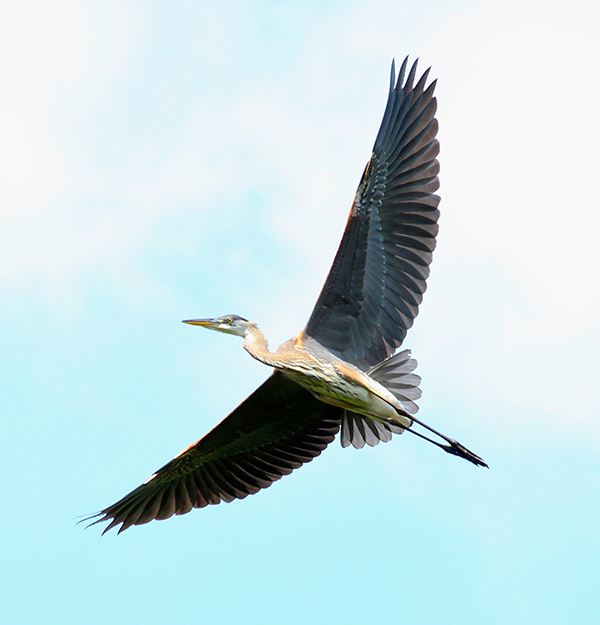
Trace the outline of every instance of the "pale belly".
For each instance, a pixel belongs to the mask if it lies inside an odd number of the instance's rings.
[[[413,422],[398,413],[394,406],[366,388],[337,376],[334,381],[324,381],[307,373],[287,370],[285,374],[312,393],[318,399],[326,403],[347,409],[374,419],[386,422],[391,420],[408,428]],[[389,392],[382,387],[382,392],[390,395],[391,401],[396,402]]]

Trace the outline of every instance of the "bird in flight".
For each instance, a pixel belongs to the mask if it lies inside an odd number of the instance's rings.
[[[397,76],[393,62],[388,100],[370,160],[360,181],[338,252],[320,296],[304,330],[272,352],[256,323],[233,314],[184,322],[244,338],[244,347],[252,357],[275,369],[271,376],[249,397],[209,433],[156,472],[148,481],[93,517],[95,523],[110,522],[104,532],[120,524],[119,533],[129,527],[184,514],[195,508],[241,499],[264,488],[320,454],[341,430],[341,444],[358,448],[389,441],[393,434],[409,432],[477,465],[487,466],[479,456],[415,418],[420,378],[412,373],[417,364],[407,349],[396,354],[415,318],[424,293],[438,230],[438,153],[435,80],[426,87],[429,69],[416,82],[417,62],[407,71],[407,57]]]

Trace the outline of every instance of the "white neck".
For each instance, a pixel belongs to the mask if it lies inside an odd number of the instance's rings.
[[[256,323],[249,321],[244,341],[244,347],[252,357],[268,365],[276,367],[279,365],[279,360],[275,353],[271,352],[268,347],[268,341],[259,329]]]

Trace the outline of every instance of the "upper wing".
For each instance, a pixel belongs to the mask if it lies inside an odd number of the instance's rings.
[[[95,523],[112,520],[104,532],[121,523],[120,532],[135,524],[143,524],[155,519],[165,519],[175,514],[185,514],[192,509],[245,497],[271,485],[275,481],[319,455],[334,438],[340,426],[342,410],[319,401],[314,396],[279,372],[275,373],[225,419],[202,439],[187,449],[153,475],[148,481],[96,516],[102,516]]]
[[[374,145],[372,157],[366,168],[357,191],[343,238],[326,282],[304,332],[344,360],[366,370],[385,359],[401,344],[417,313],[425,289],[437,232],[439,197],[433,194],[439,187],[437,175],[439,171],[436,110],[436,101],[433,97],[435,81],[424,90],[429,69],[413,87],[417,62],[413,64],[405,83],[404,78],[407,62],[405,58],[397,80],[393,63],[389,96],[382,123]]]

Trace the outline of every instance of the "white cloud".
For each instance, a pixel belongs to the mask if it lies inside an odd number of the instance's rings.
[[[106,95],[106,91],[126,67],[135,33],[135,18],[127,8],[114,6],[108,2],[97,15],[85,2],[65,1],[50,4],[41,2],[14,3],[4,12],[0,34],[3,48],[1,57],[4,95],[0,104],[0,131],[2,135],[0,178],[1,209],[0,278],[12,279],[33,273],[52,274],[89,261],[106,242],[114,239],[110,220],[98,224],[98,228],[80,227],[82,205],[91,178],[98,174],[88,170],[70,139],[77,136],[79,127]]]
[[[589,354],[598,347],[598,307],[596,233],[600,224],[592,182],[599,165],[596,151],[599,129],[593,105],[598,99],[599,50],[594,26],[598,9],[580,2],[565,11],[557,4],[444,5],[429,24],[430,12],[410,12],[393,1],[343,8],[328,21],[315,22],[306,39],[307,44],[282,75],[238,83],[220,93],[203,92],[181,135],[148,166],[121,175],[95,163],[83,136],[78,144],[76,128],[108,102],[135,55],[142,18],[115,5],[102,19],[85,4],[65,2],[56,6],[17,4],[4,29],[11,99],[2,104],[4,141],[0,278],[14,279],[26,276],[59,279],[100,264],[108,265],[123,284],[145,284],[147,289],[167,288],[132,262],[135,251],[145,245],[160,217],[182,204],[194,202],[200,212],[220,198],[245,198],[253,189],[262,188],[271,208],[267,219],[274,236],[285,242],[302,261],[286,287],[263,300],[266,308],[275,308],[274,320],[264,328],[281,338],[305,321],[337,247],[358,179],[367,160],[385,102],[390,57],[423,52],[438,77],[442,148],[442,228],[434,265],[434,283],[409,342],[421,344],[420,356],[445,368],[463,390],[545,410],[557,420],[572,406],[575,388],[580,417],[589,421],[595,416],[591,396],[597,368]],[[244,244],[233,240],[230,260],[238,271],[252,261]],[[224,75],[230,76],[233,54],[218,57]],[[107,198],[100,212],[89,207],[94,197]],[[556,391],[557,366],[566,389]]]
[[[443,226],[436,262],[456,263],[474,283],[460,288],[461,301],[446,292],[447,318],[433,323],[445,326],[437,359],[451,343],[454,360],[448,374],[478,394],[563,424],[566,418],[594,424],[598,419],[593,396],[600,370],[594,355],[600,346],[597,321],[600,316],[600,293],[596,287],[599,262],[595,243],[600,223],[600,213],[592,182],[600,165],[597,149],[600,129],[593,107],[600,94],[595,78],[600,70],[600,56],[591,11],[585,22],[577,4],[566,14],[550,7],[538,16],[532,3],[510,13],[490,11],[489,29],[474,48],[463,43],[483,20],[477,11],[467,20],[446,25],[457,33],[458,57],[442,60],[441,72],[455,65],[461,70],[439,86],[442,100]],[[522,17],[515,27],[514,14]],[[473,339],[463,344],[459,336]]]

